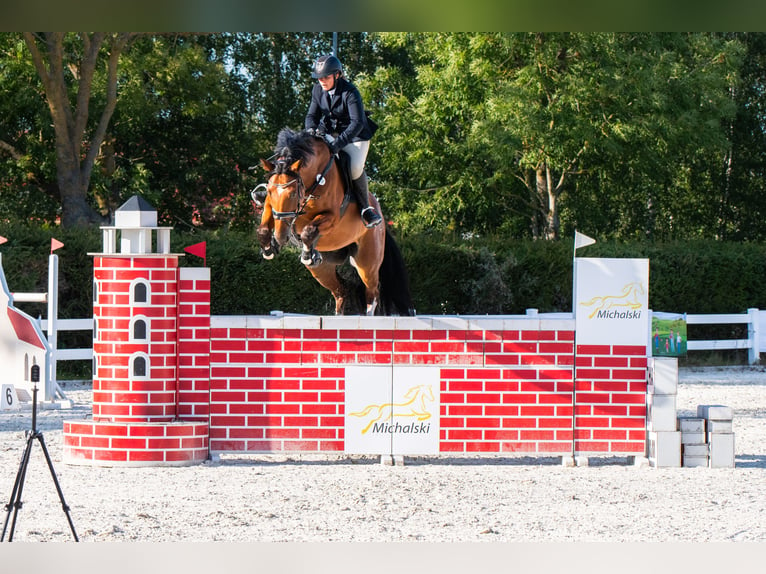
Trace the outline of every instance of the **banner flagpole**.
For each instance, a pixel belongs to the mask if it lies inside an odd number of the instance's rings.
[[[594,244],[596,240],[575,230],[573,250],[573,274],[572,313],[576,326],[577,301],[577,276],[576,253],[578,248],[584,247]],[[576,395],[577,373],[577,331],[575,328],[575,337],[573,343],[573,370],[572,409],[572,448],[571,453],[572,459],[572,463],[575,464],[576,445]]]

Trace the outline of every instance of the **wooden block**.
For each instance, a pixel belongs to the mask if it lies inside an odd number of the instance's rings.
[[[733,409],[730,407],[722,405],[697,405],[697,416],[710,420],[733,420]]]
[[[649,416],[650,430],[656,432],[662,432],[677,431],[677,426],[676,395],[649,395]]]
[[[681,432],[681,441],[683,445],[692,444],[706,444],[706,434],[703,432]]]
[[[708,456],[683,456],[683,467],[708,467]]]
[[[650,465],[657,467],[681,467],[681,433],[677,431],[671,431],[669,432],[652,432],[648,433],[648,448]]]
[[[734,433],[712,433],[710,443],[710,468],[733,468],[735,465]]]
[[[678,369],[677,358],[673,357],[656,357],[651,360],[649,383],[648,389],[650,394],[661,395],[676,395],[678,384]]]
[[[683,444],[682,451],[684,456],[695,457],[707,457],[709,454],[709,445],[705,443],[699,444]]]
[[[706,429],[705,426],[705,419],[698,417],[678,417],[678,429],[683,433],[704,433]]]
[[[708,434],[713,433],[721,433],[728,434],[733,432],[733,420],[710,420],[707,424],[707,430]]]

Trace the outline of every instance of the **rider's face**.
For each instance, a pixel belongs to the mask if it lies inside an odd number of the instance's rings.
[[[319,78],[318,81],[324,91],[328,91],[333,89],[335,82],[335,73]]]

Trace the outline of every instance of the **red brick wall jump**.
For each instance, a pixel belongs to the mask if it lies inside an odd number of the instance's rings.
[[[505,318],[418,317],[414,318],[320,317],[212,317],[210,333],[210,452],[314,452],[343,451],[345,365],[418,365],[440,369],[440,453],[499,453],[572,454],[575,436],[574,454],[636,454],[645,451],[646,349],[618,347],[577,349],[577,390],[574,385],[574,320],[540,316]]]

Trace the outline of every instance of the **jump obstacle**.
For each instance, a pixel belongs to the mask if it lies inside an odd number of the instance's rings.
[[[156,210],[137,196],[117,210],[114,227],[103,227],[103,252],[94,255],[93,419],[64,421],[64,462],[71,464],[122,466],[192,465],[225,453],[333,453],[398,455],[491,454],[561,455],[564,459],[590,455],[645,456],[647,449],[647,400],[648,328],[634,344],[608,333],[604,337],[580,327],[575,314],[461,317],[439,316],[398,317],[210,316],[210,268],[177,266],[181,254],[170,253],[170,228],[157,227]],[[632,318],[641,314],[634,306]]]

